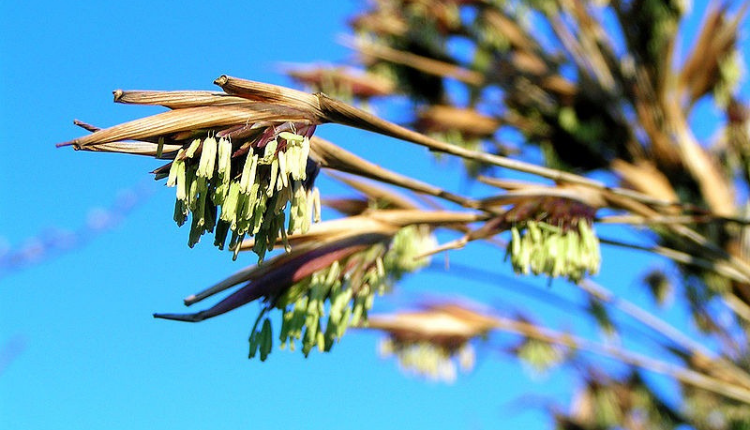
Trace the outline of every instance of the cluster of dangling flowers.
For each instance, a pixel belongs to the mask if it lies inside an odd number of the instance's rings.
[[[429,258],[418,258],[421,254],[435,246],[435,240],[427,227],[411,225],[400,229],[389,243],[377,243],[343,258],[295,283],[276,296],[266,298],[267,304],[258,317],[250,337],[250,358],[259,353],[263,361],[273,349],[273,334],[269,313],[275,308],[281,311],[281,327],[277,338],[281,347],[296,350],[296,342],[300,340],[302,353],[306,356],[316,347],[323,352],[329,351],[337,340],[341,338],[349,327],[367,326],[368,312],[372,307],[375,295],[385,293],[405,273],[414,271],[428,264]]]
[[[545,274],[551,277],[565,277],[574,282],[578,282],[588,274],[597,274],[601,263],[598,239],[590,224],[584,220],[578,220],[575,226],[567,228],[536,221],[529,221],[521,225],[514,225],[511,229],[512,238],[509,245],[511,264],[516,272],[525,275],[532,273],[536,275]]]
[[[532,274],[537,275],[544,274],[551,277],[563,277],[573,282],[578,282],[588,275],[594,275],[598,273],[601,261],[599,240],[593,228],[593,220],[595,209],[583,203],[563,198],[546,198],[534,203],[534,209],[520,217],[515,212],[510,218],[511,239],[506,249],[515,273],[526,275]]]
[[[387,337],[379,344],[379,354],[384,357],[395,356],[402,371],[435,381],[454,382],[460,372],[468,372],[474,368],[475,356],[471,341],[485,338],[490,331],[497,326],[498,322],[492,315],[477,310],[467,303],[433,303],[418,311],[381,315],[372,315],[369,327],[387,332]]]
[[[312,184],[318,168],[314,163],[309,163],[310,137],[314,131],[314,126],[286,123],[279,126],[250,130],[251,137],[238,143],[230,136],[208,135],[198,138],[179,150],[169,169],[167,185],[176,188],[174,219],[181,227],[192,216],[188,245],[194,246],[205,232],[215,232],[215,245],[222,250],[231,231],[229,246],[236,257],[243,239],[247,236],[255,237],[254,251],[262,261],[266,251],[271,251],[279,236],[288,250],[287,234],[307,232],[312,219],[320,216],[319,194]],[[286,208],[290,209],[287,223]]]
[[[475,355],[474,350],[468,342],[456,347],[451,348],[433,342],[425,341],[409,342],[390,337],[381,341],[378,352],[384,357],[395,356],[402,371],[425,377],[433,381],[454,382],[457,377],[459,369],[464,372],[472,370],[475,362]]]

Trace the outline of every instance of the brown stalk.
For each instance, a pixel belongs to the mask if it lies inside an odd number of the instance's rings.
[[[318,101],[316,95],[280,86],[253,81],[231,77],[226,75],[222,75],[213,82],[218,85],[227,93],[236,95],[251,100],[277,105],[287,106],[306,112],[317,114],[319,109]]]
[[[152,137],[204,128],[217,128],[240,124],[265,121],[292,122],[302,122],[309,121],[310,117],[296,110],[262,103],[257,103],[251,106],[241,106],[235,105],[194,107],[169,111],[125,123],[109,128],[100,130],[89,135],[56,145],[59,147],[72,145],[79,148],[91,145],[113,142],[123,140],[139,140]]]
[[[748,2],[744,3],[741,8],[734,16],[727,20],[727,13],[728,3],[713,2],[705,16],[697,39],[688,57],[683,66],[679,77],[680,91],[687,94],[688,101],[687,110],[691,109],[693,104],[710,90],[712,84],[716,82],[716,77],[719,72],[719,63],[724,56],[730,53],[737,41],[737,30],[748,8]]]
[[[462,224],[487,220],[488,215],[463,212],[424,210],[419,209],[413,210],[384,210],[368,212],[367,216],[382,222],[402,227],[414,224],[427,224],[435,226],[439,225]]]
[[[301,233],[288,236],[288,242],[292,247],[293,252],[302,247],[313,247],[329,240],[339,240],[346,237],[354,236],[372,233],[376,233],[393,236],[398,230],[399,226],[380,221],[367,215],[357,215],[354,216],[336,219],[311,225],[309,230],[305,233]],[[251,250],[255,242],[253,238],[244,240],[240,246],[241,251]],[[278,242],[282,243],[282,238],[278,238]]]
[[[660,246],[642,246],[604,238],[600,238],[601,243],[625,248],[649,252],[669,258],[676,262],[701,268],[706,270],[713,271],[721,275],[742,283],[750,283],[750,276],[749,276],[729,261],[719,260],[713,260],[700,257],[684,252],[673,249]]]
[[[573,284],[595,298],[612,306],[660,334],[691,353],[693,362],[710,364],[703,366],[703,370],[713,373],[727,373],[731,375],[729,380],[742,381],[743,386],[750,389],[750,375],[730,361],[722,357],[716,357],[712,351],[687,336],[665,321],[631,302],[619,297],[604,287],[588,279],[585,279],[581,282]]]
[[[205,106],[217,106],[238,104],[245,105],[249,103],[247,99],[222,93],[206,91],[125,91],[118,89],[113,92],[115,103],[149,105],[158,105],[174,109],[178,109]]]
[[[130,142],[112,142],[108,143],[84,146],[79,148],[81,150],[95,152],[107,152],[122,153],[136,155],[142,155],[156,157],[158,150],[158,145],[154,143],[140,141],[136,142],[128,141]],[[163,146],[162,153],[165,154],[178,151],[183,146],[181,145],[164,144]]]
[[[481,175],[476,178],[479,182],[505,190],[514,190],[525,189],[529,187],[538,186],[544,186],[540,184],[527,181],[513,180],[492,177]]]
[[[388,209],[418,209],[419,207],[416,203],[405,196],[372,182],[367,182],[354,176],[347,176],[330,171],[328,175],[365,195],[368,200],[387,202]]]
[[[442,189],[383,168],[360,157],[324,139],[314,136],[311,140],[311,152],[324,167],[388,183],[420,193],[435,196],[456,203],[467,208],[477,208],[475,201]]]
[[[407,66],[428,74],[455,79],[470,85],[479,86],[483,84],[485,80],[483,74],[459,66],[425,57],[404,51],[400,51],[389,47],[359,40],[352,40],[346,37],[343,41],[344,45],[357,50],[365,56],[373,57],[393,63]]]
[[[685,117],[677,100],[670,100],[665,108],[672,130],[676,135],[677,142],[683,162],[699,185],[702,196],[714,213],[724,216],[732,216],[736,211],[734,203],[734,191],[732,186],[725,178],[721,172],[717,161],[702,148],[689,128]]]
[[[501,330],[559,345],[563,345],[575,350],[582,350],[599,355],[610,357],[627,364],[669,376],[683,383],[707,390],[726,397],[750,404],[750,389],[728,383],[684,367],[658,360],[642,355],[611,346],[605,345],[568,334],[537,326],[533,324],[502,317],[495,317],[495,328]]]
[[[637,215],[615,215],[598,218],[595,220],[600,223],[621,224],[644,225],[655,224],[696,224],[719,223],[736,223],[744,225],[750,224],[750,219],[729,217],[722,217],[708,214],[702,215],[658,215],[649,217]]]
[[[496,166],[533,174],[558,181],[584,185],[598,189],[635,201],[657,206],[672,206],[679,203],[660,200],[631,190],[610,187],[598,181],[566,172],[479,151],[474,151],[446,143],[394,124],[345,103],[328,97],[324,94],[317,94],[321,113],[327,121],[362,129],[407,141],[426,147],[434,151],[442,152]]]

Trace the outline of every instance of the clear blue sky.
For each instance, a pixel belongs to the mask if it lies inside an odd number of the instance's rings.
[[[449,387],[401,375],[393,362],[379,359],[375,352],[378,334],[352,332],[328,355],[313,353],[307,361],[298,353],[275,351],[266,363],[247,360],[247,337],[258,308],[252,305],[202,324],[185,324],[151,319],[152,312],[182,312],[182,298],[255,261],[251,254],[234,261],[205,242],[189,250],[186,229],[178,229],[171,219],[174,191],[152,181],[147,172],[160,165],[153,159],[55,149],[54,144],[83,134],[71,124],[74,117],[104,127],[159,111],[151,108],[112,104],[113,89],[213,89],[211,82],[222,73],[268,82],[289,84],[278,72],[280,62],[343,61],[352,54],[335,41],[358,2],[306,1],[289,2],[107,2],[4,2],[0,3],[0,104],[2,124],[0,178],[5,203],[0,210],[0,251],[30,246],[30,239],[53,229],[75,231],[113,205],[123,192],[137,190],[143,200],[117,226],[68,252],[0,277],[0,345],[19,344],[19,355],[0,371],[0,428],[9,429],[286,428],[326,429],[335,428],[515,428],[538,429],[550,427],[545,414],[510,403],[524,393],[532,404],[544,396],[566,405],[573,380],[560,370],[542,379],[530,377],[517,363],[491,348],[478,346],[478,368]],[[555,327],[585,327],[587,322],[512,292],[532,288],[507,276],[495,284],[428,273],[408,279],[394,295],[379,301],[380,310],[410,304],[424,295],[446,295],[453,291],[508,311],[514,305],[534,312]],[[455,164],[435,165],[418,147],[325,125],[319,134],[393,169],[458,190],[472,186],[446,172]],[[643,259],[632,253],[607,251],[600,281],[618,291],[633,290]],[[452,262],[481,262],[495,272],[509,274],[499,251],[479,246],[452,255]],[[552,293],[578,298],[578,292],[563,283],[554,283]],[[323,180],[322,193],[335,196],[342,189]],[[667,317],[679,321],[682,313],[672,310]],[[646,303],[645,294],[637,293],[634,300]]]

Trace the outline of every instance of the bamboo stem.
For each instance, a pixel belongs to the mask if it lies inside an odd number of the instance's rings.
[[[736,223],[742,225],[750,225],[750,219],[746,218],[733,217],[729,217],[711,214],[701,214],[699,215],[662,215],[652,216],[630,215],[615,215],[598,218],[595,221],[600,223],[619,224],[644,225],[655,224],[696,224],[719,223]]]
[[[596,298],[607,303],[675,343],[690,352],[695,360],[699,362],[709,361],[713,368],[719,367],[729,372],[734,380],[741,381],[745,387],[750,389],[750,375],[730,361],[720,357],[716,357],[712,351],[690,338],[670,324],[631,302],[619,297],[604,287],[587,279],[579,283],[574,283],[574,285]]]
[[[658,360],[612,346],[605,345],[589,340],[528,323],[501,317],[495,317],[495,328],[501,330],[544,341],[612,358],[627,364],[666,375],[679,381],[750,405],[750,389],[734,385],[681,366]]]
[[[739,282],[750,283],[750,277],[740,271],[733,265],[725,261],[713,261],[708,259],[695,256],[684,252],[660,246],[643,246],[634,244],[630,244],[615,240],[600,238],[600,243],[626,248],[654,253],[668,258],[676,262],[702,268],[706,270],[710,270]]]
[[[319,93],[320,109],[325,120],[384,135],[424,146],[433,151],[448,153],[459,157],[552,179],[557,182],[564,182],[587,186],[650,205],[665,207],[679,205],[679,202],[665,201],[641,193],[626,189],[608,186],[604,183],[571,173],[484,152],[466,149],[456,145],[452,145],[403,127],[378,117],[348,104]]]

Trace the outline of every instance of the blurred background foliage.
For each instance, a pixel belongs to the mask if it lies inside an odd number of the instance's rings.
[[[636,230],[651,244],[650,251],[673,257],[675,270],[652,270],[641,282],[660,306],[687,306],[694,323],[712,342],[694,342],[680,331],[585,278],[575,283],[589,294],[585,311],[591,315],[607,341],[597,345],[564,332],[551,333],[528,316],[489,325],[522,334],[520,342],[508,349],[537,372],[564,365],[583,380],[569,407],[551,406],[557,427],[565,429],[656,428],[735,429],[750,427],[748,348],[749,305],[747,208],[749,127],[747,101],[739,98],[736,87],[745,72],[738,29],[749,4],[711,2],[696,34],[685,34],[680,25],[692,9],[689,1],[492,1],[377,1],[371,1],[350,22],[354,36],[345,40],[358,52],[357,68],[390,84],[391,92],[377,97],[409,99],[412,122],[402,121],[420,131],[466,148],[531,160],[541,160],[546,166],[582,175],[606,178],[607,184],[631,189],[653,198],[652,203],[599,193],[604,204],[589,203],[596,214],[588,218],[605,223],[608,216],[643,227]],[[612,312],[625,312],[634,324],[647,329],[658,346],[649,350],[650,357],[630,355],[621,339],[638,338],[638,331],[612,322]],[[694,106],[707,100],[725,114],[705,141],[699,141],[692,127]],[[640,375],[644,371],[667,373],[682,386],[680,404],[670,406]],[[630,366],[622,373],[599,367],[588,360],[585,351],[612,355]],[[492,174],[487,165],[470,161],[466,165],[469,176]],[[325,81],[297,80],[326,92]],[[735,277],[721,272],[725,264],[745,274]],[[552,209],[531,217],[537,220],[549,219]],[[331,82],[344,72],[328,69]],[[352,98],[369,99],[351,87]],[[628,246],[615,240],[603,240],[607,245]],[[738,388],[744,399],[728,394]],[[559,200],[550,205],[562,211]],[[718,314],[732,317],[718,321]]]

